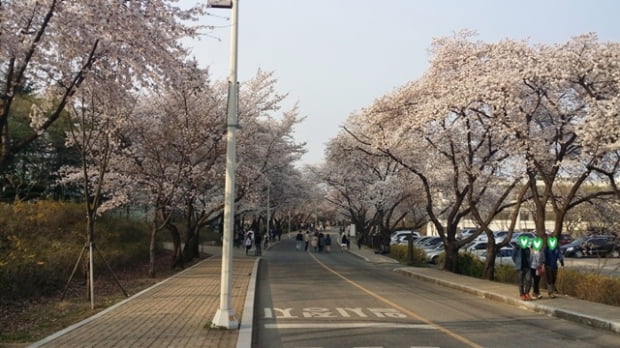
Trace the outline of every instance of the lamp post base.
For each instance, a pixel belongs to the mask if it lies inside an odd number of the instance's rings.
[[[235,315],[233,309],[225,310],[218,309],[212,321],[212,326],[215,327],[229,329],[239,329],[239,322]]]

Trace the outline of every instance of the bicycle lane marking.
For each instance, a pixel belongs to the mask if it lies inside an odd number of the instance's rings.
[[[308,254],[322,267],[345,281],[365,293],[390,306],[399,310],[403,313],[405,313],[412,317],[417,319],[431,326],[453,338],[471,347],[482,348],[482,346],[477,344],[462,336],[448,329],[425,318],[420,315],[389,300],[365,288],[361,285],[347,278],[323,263],[315,256],[311,253]]]

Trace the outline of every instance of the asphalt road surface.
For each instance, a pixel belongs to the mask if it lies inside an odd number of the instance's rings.
[[[472,296],[462,292],[396,274],[392,270],[395,266],[370,264],[346,252],[314,253],[295,250],[295,240],[283,240],[263,256],[259,272],[254,320],[253,347],[267,348],[290,347],[300,348],[319,347],[349,348],[414,347],[620,347],[620,335],[527,311],[508,305]]]

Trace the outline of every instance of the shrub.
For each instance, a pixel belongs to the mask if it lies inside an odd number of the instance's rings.
[[[85,216],[83,204],[44,201],[33,203],[0,204],[0,279],[0,291],[3,300],[7,300],[52,294],[63,288],[87,239],[85,229]],[[133,221],[103,217],[96,223],[96,245],[114,269],[134,262],[148,258],[148,239],[145,226]],[[96,253],[96,272],[104,271],[105,267]]]
[[[480,278],[483,272],[484,264],[477,256],[469,253],[458,253],[457,262],[456,273],[471,276]]]
[[[408,247],[407,245],[391,245],[390,248],[390,257],[391,257],[397,260],[401,263],[415,265],[424,265],[426,262],[426,255],[423,249],[417,248],[413,248],[413,262],[409,262],[407,259]]]
[[[575,270],[559,269],[556,285],[559,292],[571,296],[581,299],[611,305],[620,306],[620,279],[608,277],[598,274],[585,274]]]
[[[515,270],[514,266],[510,265],[495,265],[495,281],[505,283],[516,284],[517,275],[517,271]],[[545,282],[541,281],[541,286],[543,282]]]
[[[571,296],[579,299],[611,305],[620,306],[620,279],[606,276],[594,273],[582,273],[582,271],[562,268],[558,272],[556,286],[559,293]],[[516,271],[513,266],[503,265],[495,267],[495,280],[516,285],[517,281]],[[541,280],[541,289],[546,288],[546,282],[544,276]]]

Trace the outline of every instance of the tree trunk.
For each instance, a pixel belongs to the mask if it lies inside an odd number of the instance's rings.
[[[443,270],[449,271],[455,273],[457,272],[458,260],[458,248],[455,247],[455,243],[450,243],[445,246],[445,262],[443,266]]]
[[[171,267],[173,269],[178,268],[176,267],[184,268],[184,261],[183,254],[181,250],[181,237],[179,232],[176,226],[170,223],[166,224],[166,228],[170,231],[173,244],[173,253]],[[187,243],[186,246],[187,248]]]
[[[198,229],[197,225],[190,228],[192,231],[188,227],[187,237],[185,241],[185,244],[183,248],[183,258],[186,263],[200,256],[199,247],[199,234],[197,230]]]
[[[413,237],[414,236],[410,235],[406,238],[408,239],[407,248],[407,260],[408,264],[413,264],[414,260],[414,254],[413,241]]]
[[[155,221],[152,228],[150,241],[149,252],[149,267],[148,274],[151,278],[155,278],[156,274],[155,267],[156,256],[155,254],[156,250],[156,246],[157,226],[157,222]]]
[[[496,253],[495,242],[494,237],[489,237],[487,247],[487,255],[483,270],[482,277],[483,279],[494,280],[494,275],[495,259]]]

